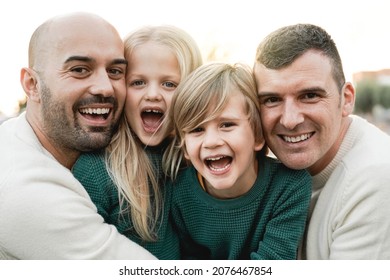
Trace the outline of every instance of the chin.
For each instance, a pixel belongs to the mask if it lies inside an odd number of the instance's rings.
[[[146,137],[142,139],[141,140],[142,143],[147,146],[157,146],[164,140],[160,137],[156,136],[152,136],[150,137]]]
[[[298,170],[305,169],[311,166],[311,164],[305,161],[299,160],[283,159],[283,157],[279,157],[278,159],[285,165],[289,168],[292,169]]]

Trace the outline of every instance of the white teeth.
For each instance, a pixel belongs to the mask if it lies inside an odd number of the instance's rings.
[[[291,143],[295,143],[303,141],[308,139],[313,135],[310,133],[306,134],[303,134],[299,136],[294,137],[284,136],[283,135],[283,139],[287,142]]]
[[[222,171],[226,170],[230,165],[229,163],[227,166],[220,168],[216,168],[212,166],[209,166],[209,168],[213,171],[219,172]]]
[[[84,109],[80,109],[80,112],[84,114],[94,114],[98,115],[107,114],[111,111],[110,110],[109,108],[82,108]]]
[[[147,109],[149,110],[144,110],[144,112],[149,113],[153,113],[162,114],[164,113],[158,110],[153,110]]]
[[[223,156],[219,156],[221,157],[210,158],[206,158],[208,159],[206,160],[215,161],[219,160],[223,158]]]
[[[222,167],[216,167],[211,164],[208,164],[209,169],[215,172],[220,172],[225,170],[229,168],[231,164],[230,163]],[[207,161],[217,161],[222,159],[226,157],[224,156],[220,156],[216,157],[210,157],[205,160]]]

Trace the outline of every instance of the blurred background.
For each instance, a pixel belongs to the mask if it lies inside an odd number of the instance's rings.
[[[326,1],[304,0],[266,0],[143,0],[139,1],[129,0],[114,0],[110,1],[90,0],[45,1],[41,0],[13,0],[0,3],[0,28],[2,39],[0,47],[0,80],[1,84],[0,97],[0,122],[19,113],[25,107],[25,96],[19,82],[19,73],[21,68],[27,65],[27,53],[30,36],[37,26],[47,19],[58,14],[79,11],[93,12],[105,18],[114,25],[123,37],[132,30],[144,25],[171,24],[182,28],[191,34],[201,47],[205,61],[243,62],[252,65],[257,45],[267,34],[284,25],[299,23],[313,23],[325,28],[333,37],[339,49],[347,79],[355,84],[357,91],[355,113],[361,115],[385,131],[390,134],[390,12],[390,0]]]

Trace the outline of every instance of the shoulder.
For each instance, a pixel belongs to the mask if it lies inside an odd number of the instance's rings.
[[[48,156],[43,156],[37,152],[35,159],[28,159],[12,164],[12,172],[8,173],[7,177],[0,185],[2,195],[0,197],[0,216],[7,215],[8,219],[14,223],[18,223],[18,219],[31,219],[28,223],[34,222],[33,217],[44,217],[54,215],[53,211],[60,213],[62,208],[67,210],[61,213],[71,212],[79,208],[80,204],[91,210],[95,208],[85,190],[82,186],[75,178],[70,171],[60,164],[54,159]]]
[[[370,205],[370,207],[376,207],[380,205],[390,205],[390,188],[388,187],[390,179],[390,136],[386,134],[379,129],[362,118],[354,116],[352,122],[344,140],[343,144],[348,143],[348,150],[330,175],[321,193],[322,199],[327,199],[337,196],[338,207],[344,207],[348,204]],[[352,209],[356,206],[352,206],[348,209]]]
[[[199,186],[199,190],[200,188],[200,184],[197,177],[197,172],[195,168],[191,166],[190,167],[186,167],[182,169],[180,169],[175,180],[169,182],[170,187],[171,187],[175,197],[181,196],[185,196],[191,193],[195,193]]]
[[[99,150],[101,151],[94,152],[82,153],[76,162],[72,169],[72,170],[86,168],[91,167],[91,165],[94,167],[99,166],[103,166],[105,165],[105,161],[104,150]]]
[[[289,185],[298,183],[300,184],[304,183],[307,184],[311,184],[311,177],[308,171],[304,169],[297,170],[289,168],[277,159],[269,157],[265,157],[265,168],[269,170],[269,178],[274,182],[278,182]]]
[[[348,131],[343,141],[343,145],[348,145],[350,148],[344,159],[351,159],[357,167],[360,163],[362,165],[370,165],[373,163],[383,164],[381,163],[390,163],[390,136],[380,129],[363,118],[356,116],[352,116],[352,122]],[[365,160],[358,160],[363,159]]]
[[[383,185],[390,180],[390,136],[386,134],[377,127],[360,117],[355,116],[351,119],[353,120],[342,144],[348,146],[348,150],[343,157],[333,172],[330,178],[332,180],[344,180],[344,185],[350,182],[361,182],[362,185],[367,184],[372,185],[373,182],[382,182],[381,185]]]
[[[331,195],[336,193],[344,197],[339,202],[344,202],[353,198],[357,201],[361,201],[375,198],[385,204],[390,205],[390,188],[388,187],[390,179],[390,161],[383,162],[379,157],[376,161],[362,155],[361,159],[345,159],[337,166],[328,179],[322,192]],[[358,160],[367,162],[361,163],[356,163]]]
[[[1,157],[0,164],[7,164],[7,162],[11,160],[20,161],[31,158],[35,157],[39,154],[46,156],[48,153],[42,146],[32,128],[29,124],[24,113],[19,116],[6,121],[0,125],[0,151]]]
[[[108,175],[105,162],[104,151],[97,151],[99,152],[82,153],[72,168],[72,172],[77,179],[81,181],[85,178],[98,175],[105,177],[106,173]]]
[[[190,166],[189,167],[185,167],[179,170],[178,174],[174,180],[170,181],[170,184],[175,188],[183,188],[189,185],[198,184],[197,173],[196,169],[194,167]]]
[[[109,172],[106,166],[105,160],[104,151],[93,153],[88,153],[82,154],[72,169],[73,174],[75,177],[82,185],[89,194],[91,198],[95,203],[99,202],[108,201],[113,198],[117,196],[117,189],[113,181],[110,176]]]
[[[299,198],[303,201],[309,201],[312,193],[312,178],[306,170],[294,170],[287,167],[275,158],[265,157],[264,162],[264,169],[263,173],[259,173],[259,184],[263,185],[266,190],[268,196],[280,200],[290,200],[293,198]]]
[[[19,193],[22,196],[32,190],[37,191],[38,196],[42,195],[41,191],[44,190],[49,192],[56,187],[64,187],[73,191],[84,194],[83,189],[80,184],[74,177],[71,172],[57,161],[40,143],[33,130],[26,119],[25,114],[21,115],[2,124],[1,129],[4,133],[0,139],[0,153],[2,156],[0,160],[0,168],[5,176],[0,179],[0,184],[3,192],[6,188],[11,192]]]

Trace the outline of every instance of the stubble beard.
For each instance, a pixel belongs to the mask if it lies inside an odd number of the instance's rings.
[[[53,99],[49,88],[43,83],[41,94],[42,106],[43,128],[46,134],[53,142],[58,147],[64,150],[79,152],[87,152],[101,149],[107,147],[116,128],[116,122],[107,127],[93,127],[83,128],[80,124],[77,117],[77,106],[73,106],[72,110],[73,114],[71,115],[67,113],[65,104]]]

